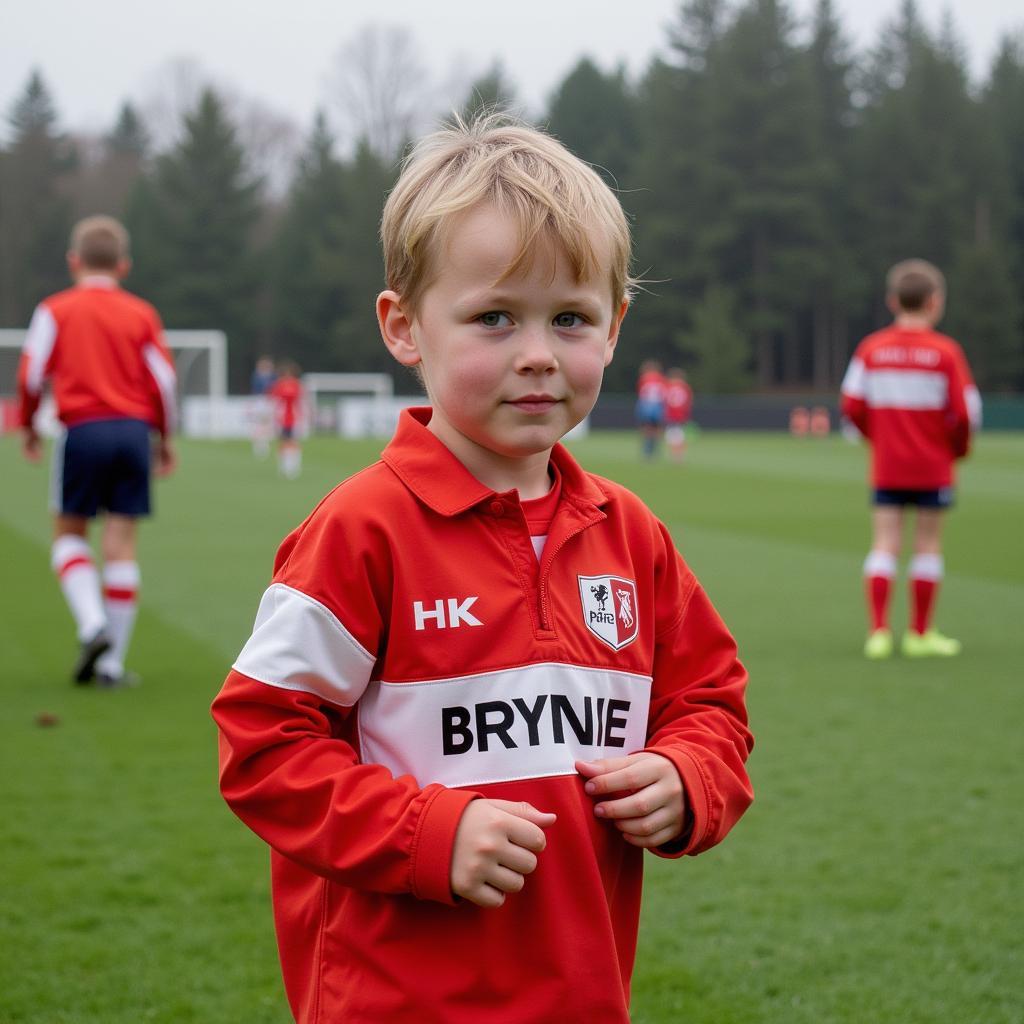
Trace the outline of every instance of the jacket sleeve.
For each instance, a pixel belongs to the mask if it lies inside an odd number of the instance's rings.
[[[173,357],[165,341],[162,323],[156,311],[152,310],[150,314],[150,336],[145,342],[142,349],[143,360],[152,382],[151,389],[154,421],[160,433],[165,436],[174,433],[177,425],[177,381]]]
[[[663,578],[659,587],[659,624],[667,619],[657,636],[647,749],[670,759],[680,773],[693,823],[688,836],[655,852],[667,857],[701,853],[721,841],[750,805],[754,794],[744,765],[753,745],[744,702],[747,673],[738,659],[735,641],[662,527],[668,549]]]
[[[21,427],[30,427],[41,400],[44,382],[50,373],[52,358],[58,331],[56,320],[45,303],[41,303],[34,311],[24,342],[18,373],[19,419]]]
[[[851,422],[864,437],[869,437],[869,426],[868,407],[866,399],[866,384],[867,370],[859,347],[851,360],[841,385],[840,406],[841,415]]]
[[[409,776],[394,778],[384,766],[360,762],[356,706],[371,677],[382,621],[374,595],[372,553],[359,550],[359,542],[342,543],[328,516],[316,514],[282,545],[275,579],[262,600],[254,629],[211,709],[220,732],[220,785],[224,798],[239,818],[278,852],[315,873],[350,887],[452,902],[449,874],[454,833],[465,807],[477,794],[436,785],[421,787]],[[325,577],[340,576],[341,585]],[[327,567],[344,566],[333,574]]]
[[[951,447],[956,458],[963,458],[969,454],[973,432],[981,427],[981,399],[966,359],[958,345],[953,353],[949,375],[947,422]]]

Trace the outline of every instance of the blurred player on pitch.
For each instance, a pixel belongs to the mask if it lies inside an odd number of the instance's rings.
[[[902,541],[904,511],[914,509],[913,555],[909,563],[911,623],[901,642],[902,653],[908,657],[954,656],[962,649],[959,641],[946,637],[931,626],[932,611],[944,570],[941,539],[944,512],[953,505],[954,461],[967,455],[973,430],[981,424],[981,402],[963,351],[954,340],[933,330],[945,310],[945,279],[939,270],[928,262],[916,259],[895,264],[887,276],[887,303],[895,318],[892,325],[867,337],[858,345],[842,385],[842,412],[870,442],[872,449],[873,506],[873,543],[864,566],[871,629],[865,645],[865,655],[873,660],[891,656],[894,646],[888,615],[890,593]]]
[[[660,363],[656,360],[645,360],[641,365],[637,383],[637,400],[635,408],[635,417],[642,435],[642,454],[645,459],[652,459],[655,455],[665,427],[665,380]]]
[[[293,362],[286,362],[281,365],[280,374],[267,393],[274,403],[279,438],[278,449],[278,467],[281,474],[288,479],[296,479],[300,473],[302,453],[299,437],[303,411],[304,393],[299,377],[299,367]]]
[[[269,455],[274,422],[273,403],[269,394],[277,379],[273,361],[269,356],[262,356],[257,361],[251,378],[250,391],[252,398],[250,409],[250,425],[253,454],[259,458],[265,458]]]
[[[686,444],[685,426],[689,422],[692,411],[692,391],[686,379],[684,371],[679,368],[672,368],[667,371],[665,386],[665,437],[673,461],[680,462],[685,458]]]
[[[121,288],[119,282],[130,271],[129,238],[123,226],[111,217],[93,216],[82,220],[73,228],[67,262],[75,286],[44,299],[35,310],[26,337],[18,377],[24,455],[34,462],[41,458],[41,440],[32,422],[46,381],[50,381],[59,417],[67,430],[56,446],[53,459],[55,528],[51,560],[76,626],[80,649],[72,674],[75,683],[97,682],[110,688],[139,681],[124,668],[124,661],[136,617],[140,577],[136,554],[137,520],[150,512],[151,431],[158,431],[157,471],[166,475],[176,464],[170,437],[175,421],[175,373],[159,316],[152,306]],[[101,542],[102,576],[98,570],[87,538],[90,519],[103,514]]]

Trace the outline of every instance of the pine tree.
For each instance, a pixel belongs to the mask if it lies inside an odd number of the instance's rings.
[[[825,233],[823,208],[817,197],[828,178],[828,166],[816,144],[814,128],[815,96],[813,80],[807,63],[792,42],[793,22],[786,5],[775,0],[748,0],[722,38],[709,69],[714,132],[718,140],[718,160],[725,189],[718,216],[717,277],[737,287],[743,313],[741,320],[754,339],[758,383],[763,387],[799,381],[805,356],[801,350],[798,317],[811,301]]]
[[[635,364],[644,358],[670,359],[673,334],[690,323],[692,311],[718,274],[715,253],[721,233],[720,211],[729,176],[720,160],[718,136],[715,131],[711,75],[725,29],[725,4],[720,0],[691,0],[680,5],[676,23],[670,31],[671,60],[653,60],[639,84],[635,103],[637,142],[623,202],[633,216],[637,272],[646,282],[625,324],[634,366],[622,359],[611,365],[609,378],[623,388],[631,378]]]
[[[500,62],[495,62],[487,72],[471,84],[460,112],[462,120],[469,123],[482,114],[498,113],[512,110],[516,105],[515,87],[508,78]]]
[[[983,236],[974,243],[961,248],[949,275],[949,297],[948,314],[942,327],[959,340],[965,349],[979,388],[1003,392],[1019,389],[1024,382],[1024,345],[1021,338],[1021,326],[1024,312],[1019,285],[1005,252]]]
[[[811,307],[811,383],[820,392],[836,386],[848,360],[850,344],[847,327],[849,312],[863,302],[868,282],[860,271],[853,248],[855,213],[851,197],[855,191],[850,170],[856,140],[855,119],[851,90],[853,62],[831,0],[818,0],[813,19],[811,40],[805,54],[814,87],[815,109],[814,127],[820,170],[814,194],[822,224],[818,265],[811,273],[813,292]]]
[[[602,174],[613,188],[626,188],[630,175],[630,158],[636,149],[637,135],[635,104],[622,68],[606,75],[588,58],[582,58],[554,91],[548,109],[548,129],[570,149]]]
[[[68,285],[64,258],[73,217],[71,205],[61,191],[62,180],[74,167],[74,154],[67,140],[57,130],[57,116],[51,95],[38,71],[32,73],[24,91],[12,106],[8,119],[11,130],[11,142],[0,166],[0,323],[22,325],[27,323],[35,304],[46,295]]]
[[[346,221],[349,213],[346,170],[333,154],[334,142],[322,113],[317,114],[306,150],[302,153],[272,249],[274,284],[272,294],[273,349],[277,354],[288,356],[307,369],[341,369],[342,361],[329,345],[334,322],[347,311],[347,269],[342,256]]]
[[[384,286],[383,262],[379,236],[380,217],[386,195],[395,183],[397,167],[379,157],[364,140],[357,148],[352,161],[346,168],[347,217],[341,256],[345,269],[346,304],[332,326],[331,344],[338,357],[342,369],[373,372],[392,372],[395,364],[381,342],[375,312],[375,298]]]
[[[692,363],[691,380],[696,389],[712,394],[725,394],[746,390],[752,384],[749,367],[750,351],[745,335],[737,325],[735,295],[731,290],[720,285],[711,285],[694,311],[692,325],[688,330],[677,332],[674,338],[674,347],[684,363]]]
[[[158,159],[151,179],[140,184],[130,203],[128,221],[134,237],[135,268],[131,284],[155,303],[170,328],[214,328],[224,330],[228,337],[232,379],[239,384],[246,380],[257,345],[253,333],[256,254],[251,247],[253,231],[260,213],[258,186],[248,175],[242,150],[219,97],[209,88],[203,92],[194,110],[185,117],[184,134],[174,150]]]

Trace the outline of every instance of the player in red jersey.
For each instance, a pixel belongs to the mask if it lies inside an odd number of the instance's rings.
[[[890,593],[901,547],[905,509],[914,510],[913,554],[909,565],[911,622],[901,642],[902,653],[912,657],[957,655],[961,644],[930,626],[937,593],[944,570],[941,541],[944,512],[953,505],[954,461],[968,455],[972,433],[981,424],[981,401],[962,349],[954,340],[933,330],[945,310],[945,282],[942,273],[929,262],[914,259],[894,265],[887,277],[887,302],[895,317],[894,324],[865,338],[855,352],[842,385],[842,412],[872,445],[873,541],[864,569],[871,628],[864,648],[867,658],[888,658],[895,647],[888,619]]]
[[[97,216],[80,221],[73,230],[67,260],[74,287],[44,299],[34,311],[24,346],[18,377],[24,454],[33,462],[41,458],[41,443],[32,421],[48,380],[65,432],[54,451],[55,536],[51,560],[75,623],[81,650],[72,674],[77,683],[99,682],[109,687],[138,680],[123,667],[136,616],[140,576],[136,555],[137,520],[150,512],[150,434],[158,432],[157,472],[170,473],[176,461],[170,437],[176,420],[175,373],[159,316],[152,306],[118,286],[130,268],[128,234],[113,218]],[[87,539],[89,521],[100,513],[104,518],[100,545],[103,559],[102,579]]]
[[[665,434],[670,453],[673,459],[679,463],[685,457],[686,445],[685,425],[689,422],[692,412],[692,391],[681,368],[670,368],[667,373],[665,387]]]
[[[491,118],[437,132],[416,146],[385,206],[382,229],[388,287],[376,300],[382,336],[394,358],[421,373],[432,408],[406,411],[381,460],[339,485],[283,543],[253,630],[212,708],[221,733],[221,789],[234,811],[272,847],[273,900],[286,989],[296,1020],[386,1024],[574,1021],[626,1024],[638,925],[644,850],[668,859],[698,853],[721,841],[752,799],[744,764],[751,745],[743,699],[746,678],[734,642],[661,522],[627,489],[584,471],[558,441],[591,411],[617,341],[630,290],[628,225],[618,201],[599,176],[547,135]]]
[[[284,362],[281,367],[279,375],[267,393],[274,402],[279,435],[278,464],[281,474],[289,479],[296,479],[301,471],[301,446],[299,436],[301,424],[304,393],[299,377],[299,367],[293,362]]]
[[[635,410],[635,417],[641,431],[643,456],[647,459],[654,458],[665,427],[665,392],[666,384],[661,365],[657,360],[645,360],[641,365],[637,383],[637,400]]]

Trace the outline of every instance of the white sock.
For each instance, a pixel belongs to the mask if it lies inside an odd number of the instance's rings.
[[[100,582],[90,547],[83,537],[73,534],[65,534],[55,539],[51,551],[51,566],[58,577],[61,589],[75,623],[79,642],[90,640],[101,630],[108,626],[100,589]]]
[[[910,561],[908,568],[908,575],[911,580],[920,580],[934,582],[941,582],[944,575],[944,560],[942,554],[915,554]]]
[[[296,478],[299,474],[301,470],[301,449],[296,446],[285,448],[281,451],[280,468],[283,475],[290,479]]]
[[[108,630],[112,641],[111,646],[97,661],[96,667],[99,672],[116,677],[123,673],[125,658],[133,630],[137,612],[140,581],[140,571],[137,561],[107,562],[103,570],[104,595],[108,621]]]

